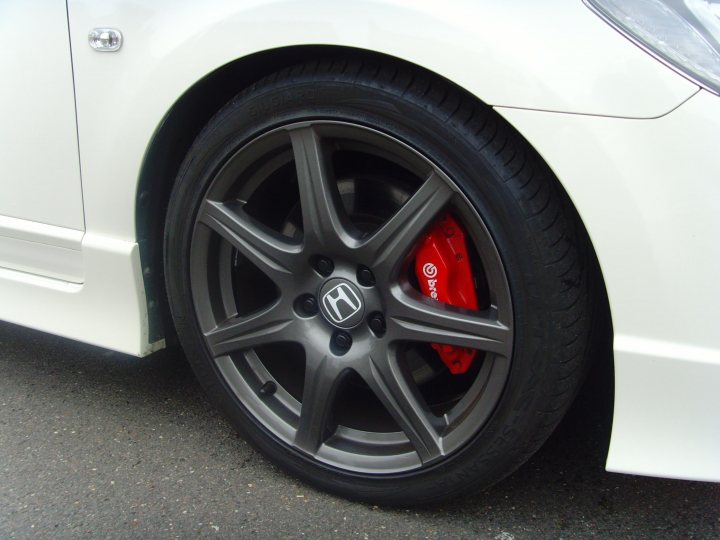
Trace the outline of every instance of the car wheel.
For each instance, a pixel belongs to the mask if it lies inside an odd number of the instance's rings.
[[[198,137],[180,169],[169,203],[165,236],[165,275],[170,304],[180,341],[202,385],[237,429],[273,462],[315,486],[349,497],[383,504],[408,505],[439,500],[489,486],[517,468],[542,444],[568,407],[582,379],[591,320],[588,241],[571,203],[543,161],[494,111],[448,83],[414,68],[359,61],[310,62],[276,73],[245,90],[214,116]],[[448,223],[450,219],[464,246],[456,257],[472,277],[461,285],[477,302],[464,305],[430,294],[423,280],[438,269],[417,264],[422,243]]]

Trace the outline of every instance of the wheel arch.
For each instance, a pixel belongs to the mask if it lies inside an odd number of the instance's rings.
[[[341,59],[351,55],[356,58],[389,61],[423,71],[454,86],[458,85],[412,62],[388,55],[366,50],[334,45],[304,45],[285,47],[262,51],[237,59],[218,68],[199,80],[184,92],[166,113],[156,129],[144,155],[137,188],[135,222],[147,299],[151,342],[164,338],[171,344],[175,342],[174,329],[167,304],[163,268],[163,235],[167,205],[177,172],[187,152],[198,134],[215,113],[239,92],[265,76],[291,65],[317,59]],[[597,288],[596,307],[599,321],[593,341],[604,368],[612,370],[612,319],[604,280],[590,236],[586,235],[590,250],[590,257]],[[611,397],[613,390],[610,386],[606,391]],[[566,191],[561,182],[556,176],[559,186]],[[611,377],[602,380],[612,381]]]

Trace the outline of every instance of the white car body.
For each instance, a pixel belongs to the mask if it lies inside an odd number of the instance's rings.
[[[611,471],[720,482],[720,304],[719,280],[720,183],[716,149],[720,148],[720,99],[667,67],[608,26],[579,0],[530,1],[452,0],[443,3],[415,0],[260,0],[154,1],[28,0],[0,5],[0,67],[6,78],[0,90],[0,319],[142,357],[164,346],[163,334],[154,326],[156,300],[146,286],[152,265],[141,252],[141,213],[162,212],[162,208],[143,208],[143,192],[152,188],[153,170],[149,161],[180,98],[211,73],[234,61],[249,82],[258,63],[246,59],[273,58],[281,48],[342,47],[372,51],[417,64],[457,84],[497,110],[535,147],[554,171],[574,203],[592,239],[606,285],[614,330],[615,410],[607,468]],[[119,52],[103,53],[89,48],[87,35],[94,28],[119,28],[125,40]]]

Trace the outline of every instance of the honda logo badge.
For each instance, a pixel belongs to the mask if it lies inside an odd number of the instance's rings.
[[[333,278],[323,284],[318,294],[320,310],[324,318],[331,324],[337,327],[347,329],[355,327],[363,320],[365,307],[362,292],[352,281],[341,278]]]
[[[322,300],[324,307],[324,311],[333,323],[339,324],[344,322],[351,318],[362,310],[362,303],[359,297],[349,284],[341,282],[323,294]]]

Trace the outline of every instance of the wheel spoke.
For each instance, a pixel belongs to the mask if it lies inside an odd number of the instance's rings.
[[[388,313],[388,334],[396,341],[406,341],[434,342],[461,347],[476,349],[498,354],[509,358],[512,346],[512,334],[511,329],[494,317],[495,309],[478,312],[472,312],[441,303],[420,295],[394,291],[393,298]]]
[[[282,303],[278,303],[264,310],[248,316],[231,318],[220,324],[215,328],[205,333],[207,343],[213,356],[217,357],[236,351],[250,348],[264,344],[285,341],[297,341],[298,339],[294,331],[294,319],[289,311],[285,312],[281,310]]]
[[[399,265],[429,224],[433,222],[442,208],[446,206],[454,192],[437,174],[433,171],[418,189],[392,217],[383,224],[379,230],[359,247],[360,257],[371,267],[376,268],[385,267],[389,270]]]
[[[276,283],[281,289],[287,283],[292,283],[293,273],[298,267],[300,260],[301,247],[281,239],[247,214],[239,204],[231,204],[213,201],[205,201],[200,210],[199,221],[208,226],[230,243],[253,264]]]
[[[415,383],[410,381],[397,362],[394,354],[386,354],[367,358],[366,364],[358,369],[359,373],[397,423],[413,445],[423,463],[431,461],[444,454],[440,432],[445,426],[442,420],[434,416],[428,409],[418,391]]]
[[[345,368],[339,368],[330,357],[324,356],[320,360],[308,359],[306,365],[304,388],[299,422],[294,442],[295,446],[312,455],[316,453],[327,436],[326,430],[331,414],[335,396]]]
[[[312,252],[336,250],[353,243],[350,233],[352,228],[346,215],[332,173],[331,166],[323,148],[322,140],[314,128],[308,126],[291,130],[290,134],[298,178],[305,247]]]

